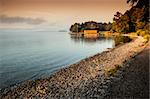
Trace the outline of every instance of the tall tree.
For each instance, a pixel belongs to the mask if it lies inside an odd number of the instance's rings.
[[[149,5],[149,0],[127,0],[127,3],[129,3],[133,6],[136,2],[137,4],[136,5],[137,7],[141,7],[145,6],[148,7]]]
[[[137,2],[140,0],[127,0],[127,3],[131,3],[132,6]]]

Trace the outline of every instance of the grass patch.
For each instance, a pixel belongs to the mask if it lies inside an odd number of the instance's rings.
[[[142,37],[146,40],[145,43],[147,43],[149,41],[150,37],[150,35],[148,34],[147,34]]]
[[[109,68],[105,70],[105,72],[107,76],[114,76],[115,74],[121,67],[120,65],[115,65],[115,67],[113,68]]]
[[[140,36],[144,38],[144,42],[147,43],[149,41],[150,37],[150,35],[148,31],[141,29],[140,29],[135,32],[133,32],[129,33],[129,36],[131,39],[135,37]]]
[[[131,32],[130,34],[129,32],[129,37],[132,39],[138,36],[136,32]]]
[[[138,36],[142,36],[142,38],[145,34],[146,36],[146,31],[139,29],[141,30],[137,30],[137,32],[136,32]]]

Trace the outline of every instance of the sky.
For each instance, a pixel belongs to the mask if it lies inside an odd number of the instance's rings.
[[[75,22],[79,23],[87,21],[107,22],[112,22],[113,16],[117,11],[123,13],[131,7],[126,3],[126,0],[0,0],[0,28],[40,28],[59,29],[57,28],[63,29],[67,29],[71,26],[70,25],[75,23]]]

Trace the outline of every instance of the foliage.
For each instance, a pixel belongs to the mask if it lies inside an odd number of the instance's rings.
[[[148,34],[146,34],[146,36],[145,34],[143,38],[147,40],[147,42],[150,38],[150,35]]]
[[[136,22],[136,30],[143,29],[145,25],[145,22]]]
[[[127,0],[127,3],[131,3],[132,7],[138,0]]]
[[[143,30],[147,33],[145,34],[149,34],[150,36],[149,28],[150,30],[149,24],[146,24]]]
[[[130,17],[126,14],[121,16],[117,19],[115,17],[114,20],[115,18],[114,22],[115,21],[113,25],[114,25],[114,28],[113,28],[115,31],[116,32],[122,33],[129,32],[130,28],[129,25],[131,24],[129,18]],[[116,12],[116,14],[117,14],[117,13]]]
[[[115,75],[115,74],[119,69],[120,71],[121,66],[119,65],[115,65],[115,67],[113,68],[109,68],[105,70],[105,72],[107,76],[111,76]]]
[[[139,30],[136,32],[138,36],[142,36],[146,35],[146,31],[142,30]]]
[[[81,29],[81,25],[78,23],[73,24],[75,25],[71,25],[70,31],[75,32],[79,32]]]
[[[145,29],[146,31],[146,27],[148,31],[148,23],[149,19],[148,12],[149,14],[148,7],[149,9],[148,2],[149,4],[148,0],[127,0],[127,3],[131,3],[132,5],[136,2],[138,3],[134,6],[132,6],[132,8],[128,11],[127,11],[123,14],[119,13],[121,12],[116,12],[116,14],[114,16],[113,20],[112,27],[111,31],[115,32],[124,33],[134,32],[140,29]]]
[[[109,23],[103,26],[105,28],[103,30],[107,31],[111,30],[112,26],[112,23],[109,22]]]
[[[83,27],[81,28],[88,29],[98,29],[99,27],[98,23],[93,21],[91,21],[83,23]]]
[[[126,33],[135,32],[142,29],[143,30],[147,33],[145,34],[149,33],[149,24],[148,26],[149,20],[149,0],[127,0],[127,3],[130,3],[132,6],[133,7],[129,10],[128,10],[123,14],[119,12],[115,12],[117,13],[115,14],[113,19],[113,23],[99,23],[92,21],[87,22],[79,24],[80,23],[76,23],[70,27],[70,31],[75,32],[81,32],[85,30],[86,29],[95,29],[99,31],[108,31],[122,33]]]
[[[121,36],[119,35],[114,37],[115,42],[115,46],[120,45],[120,44],[130,42],[132,39],[126,36]]]
[[[108,22],[110,23],[99,23],[94,21],[90,21],[88,22],[83,23],[79,24],[81,23],[76,23],[71,26],[70,29],[71,32],[82,32],[87,29],[94,30],[95,29],[99,31],[109,31],[111,29],[112,25],[112,23]]]
[[[150,37],[149,31],[147,30],[142,29],[140,30],[139,30],[136,32],[138,36],[141,36],[147,41],[145,42],[149,41]]]

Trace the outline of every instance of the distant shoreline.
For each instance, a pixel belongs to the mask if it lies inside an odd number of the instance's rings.
[[[93,81],[97,81],[95,82],[98,83],[97,87],[101,87],[98,85],[100,84],[103,86],[105,79],[114,74],[121,67],[123,63],[140,52],[145,48],[145,44],[142,37],[140,37],[128,43],[126,43],[113,49],[108,50],[90,57],[82,60],[79,62],[69,66],[66,68],[62,69],[49,77],[32,81],[28,81],[22,84],[13,87],[9,89],[9,88],[4,90],[1,94],[1,99],[6,98],[18,98],[27,97],[25,98],[34,97],[40,97],[63,98],[63,97],[67,98],[72,97],[70,98],[87,97],[94,97],[92,93],[94,89],[93,88]],[[106,94],[102,94],[103,92],[101,89],[99,93],[102,97]]]

